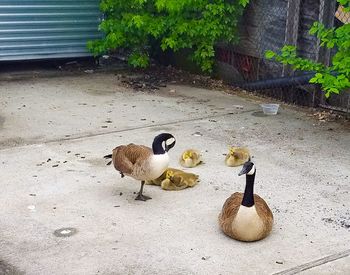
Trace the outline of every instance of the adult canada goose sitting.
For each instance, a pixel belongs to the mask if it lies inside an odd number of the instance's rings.
[[[268,236],[272,229],[273,221],[273,215],[270,209],[264,200],[259,196],[255,194],[253,190],[256,171],[255,165],[250,160],[244,164],[239,176],[245,174],[246,174],[246,184],[244,193],[240,193],[236,192],[229,197],[224,204],[221,212],[219,216],[219,225],[224,233],[234,239],[248,242],[260,240]]]
[[[119,171],[122,177],[125,175],[141,181],[141,187],[137,196],[135,199],[145,201],[152,198],[143,195],[143,187],[146,180],[153,180],[159,177],[165,171],[169,164],[169,157],[167,152],[175,145],[175,138],[170,133],[162,133],[154,138],[152,149],[146,146],[133,144],[125,145],[121,145],[113,149],[113,153],[110,155],[104,156],[104,158],[112,158],[115,169]]]

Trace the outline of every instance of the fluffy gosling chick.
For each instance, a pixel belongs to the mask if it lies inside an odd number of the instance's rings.
[[[250,154],[248,149],[247,148],[239,147],[232,147],[229,149],[229,153],[226,156],[225,160],[225,164],[230,167],[233,167],[242,165],[250,159]]]
[[[202,157],[201,153],[197,150],[193,149],[189,149],[185,151],[184,151],[181,156],[179,160],[180,165],[187,168],[192,168],[198,165],[202,162]]]
[[[156,185],[161,186],[162,189],[167,190],[180,190],[184,189],[188,187],[192,187],[198,183],[198,180],[199,176],[195,174],[191,173],[188,173],[178,169],[171,168],[167,168],[165,172],[158,178],[154,180],[145,182],[148,184],[152,184]]]

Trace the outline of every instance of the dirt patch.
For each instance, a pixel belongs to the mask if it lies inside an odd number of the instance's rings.
[[[335,217],[323,218],[322,220],[326,223],[332,224],[333,226],[340,227],[350,230],[350,216],[348,215],[341,215],[343,216]],[[345,213],[348,214],[350,213]]]
[[[90,89],[86,89],[88,90],[84,91],[90,95],[99,96],[112,95],[120,91],[116,90],[106,90]]]
[[[0,260],[0,274],[3,275],[21,275],[25,274],[25,273],[16,269],[16,268],[2,260]]]
[[[117,74],[117,76],[125,87],[134,89],[136,91],[146,91],[150,92],[158,90],[163,87],[165,87],[169,84],[180,84],[203,88],[216,89],[221,90],[230,89],[229,86],[224,84],[222,80],[216,80],[208,76],[192,74],[185,71],[179,70],[174,68],[170,66],[166,67],[154,65],[146,70],[130,70],[130,72],[121,74]]]
[[[24,139],[20,138],[10,138],[6,139],[0,140],[0,149],[2,149],[6,148],[19,146],[25,144],[29,144]]]
[[[0,116],[0,129],[3,128],[4,123],[5,121],[5,117]]]
[[[16,147],[24,145],[27,145],[36,144],[41,141],[43,137],[41,136],[36,136],[29,139],[26,139],[18,137],[10,138],[0,139],[0,149],[4,149],[12,147]]]

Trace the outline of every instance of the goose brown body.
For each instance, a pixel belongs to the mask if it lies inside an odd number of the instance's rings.
[[[224,204],[221,212],[219,216],[219,225],[223,232],[227,235],[234,239],[247,242],[256,241],[260,240],[268,236],[272,229],[273,223],[273,215],[270,209],[265,201],[258,195],[254,194],[254,205],[248,208],[241,205],[243,199],[244,193],[235,192],[226,200]],[[254,216],[249,217],[248,216],[246,220],[242,219],[238,220],[238,216],[240,209],[251,209],[247,211],[252,212]],[[256,215],[254,212],[255,209]]]
[[[168,162],[166,158],[169,159],[167,154],[159,156],[160,157],[165,158],[164,164],[158,168],[156,164],[157,160],[156,157],[153,153],[152,149],[146,146],[142,145],[136,145],[131,143],[131,144],[119,146],[113,149],[112,158],[115,169],[126,175],[138,180],[152,180],[160,176],[164,171],[167,168]]]
[[[111,154],[103,156],[106,159],[112,159],[107,165],[111,164],[113,161],[114,168],[120,172],[121,177],[128,176],[141,181],[140,189],[135,200],[148,201],[150,197],[143,195],[143,190],[145,182],[149,180],[153,180],[157,178],[165,171],[169,164],[169,156],[167,152],[175,145],[176,141],[173,135],[169,133],[162,133],[154,137],[152,145],[152,149],[143,145],[138,145],[131,143],[127,145],[121,145],[114,148]]]

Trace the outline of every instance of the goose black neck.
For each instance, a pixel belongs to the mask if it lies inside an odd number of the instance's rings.
[[[162,143],[167,139],[162,136],[163,135],[159,135],[155,137],[152,145],[152,149],[154,154],[156,155],[165,154],[165,151],[162,145]]]
[[[246,184],[243,199],[241,204],[244,206],[249,207],[253,206],[254,204],[254,184],[255,176],[256,172],[255,171],[253,175],[246,175]]]

